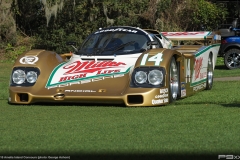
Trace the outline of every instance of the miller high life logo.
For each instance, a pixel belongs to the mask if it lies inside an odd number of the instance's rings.
[[[195,80],[199,78],[200,78],[200,71],[202,67],[203,61],[203,57],[199,57],[201,58],[195,59],[195,66],[194,71],[195,69]]]
[[[122,66],[126,65],[126,64],[122,62],[106,61],[94,62],[96,61],[90,61],[84,62],[76,61],[63,67],[63,69],[65,69],[69,70],[64,73],[66,76],[66,74],[83,73],[92,73],[97,71],[98,73],[99,74],[100,74],[102,70],[111,68],[115,68],[121,66],[122,64]]]
[[[47,88],[51,88],[55,86],[62,85],[68,83],[81,84],[88,83],[96,81],[103,80],[107,78],[116,78],[121,77],[125,74],[129,72],[131,67],[133,66],[135,61],[129,61],[129,63],[125,63],[121,61],[113,61],[109,60],[105,61],[81,61],[77,61],[69,62],[61,65],[55,68],[50,76],[48,81],[46,85]]]
[[[95,73],[96,75],[105,74],[115,73],[120,72],[120,69],[116,69],[122,66],[126,66],[126,64],[122,62],[106,61],[102,61],[98,62],[94,61],[87,61],[83,62],[79,61],[76,61],[72,63],[64,66],[63,69],[67,71],[63,74],[69,76],[64,76],[60,77],[59,82],[67,81],[68,80],[72,80],[76,79],[83,78],[87,77],[87,74],[91,73]],[[70,74],[76,74],[74,75],[68,75]]]

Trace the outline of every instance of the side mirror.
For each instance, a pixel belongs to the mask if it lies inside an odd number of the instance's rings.
[[[76,46],[76,42],[66,42],[66,45],[69,45],[73,47],[76,52],[79,50],[74,46]]]
[[[76,42],[66,42],[66,45],[72,45],[76,46]]]

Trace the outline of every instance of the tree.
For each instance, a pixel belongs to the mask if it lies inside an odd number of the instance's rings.
[[[15,37],[14,39],[16,32],[16,25],[13,13],[12,12],[12,8],[11,6],[13,2],[12,0],[4,1],[6,0],[0,0],[0,43],[0,49],[3,48],[6,43],[2,43],[2,42],[6,42],[15,43]]]

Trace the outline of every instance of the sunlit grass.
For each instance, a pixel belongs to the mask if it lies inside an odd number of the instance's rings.
[[[206,153],[221,154],[226,154],[239,153],[240,144],[238,143],[240,139],[239,132],[240,134],[239,124],[240,126],[239,113],[240,102],[239,93],[239,86],[240,82],[235,81],[231,82],[214,82],[213,90],[200,92],[192,96],[163,107],[152,107],[130,108],[119,106],[98,106],[62,105],[10,105],[7,103],[9,78],[12,64],[0,64],[3,69],[0,72],[0,120],[1,124],[0,131],[0,153],[11,154],[17,153],[40,154],[55,154],[59,155],[65,153],[65,155],[72,154],[91,153],[116,153],[120,154],[125,153],[133,154],[146,153],[164,154],[185,153],[189,154]]]

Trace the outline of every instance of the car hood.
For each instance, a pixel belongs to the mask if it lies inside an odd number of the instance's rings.
[[[56,67],[54,69],[50,75],[47,82],[46,87],[47,89],[56,88],[64,88],[65,92],[72,93],[78,92],[87,93],[103,92],[108,89],[108,93],[114,94],[118,94],[123,92],[125,88],[129,85],[131,74],[134,67],[136,61],[141,54],[142,53],[137,54],[126,55],[112,56],[87,56],[73,55],[69,61],[60,64]]]

